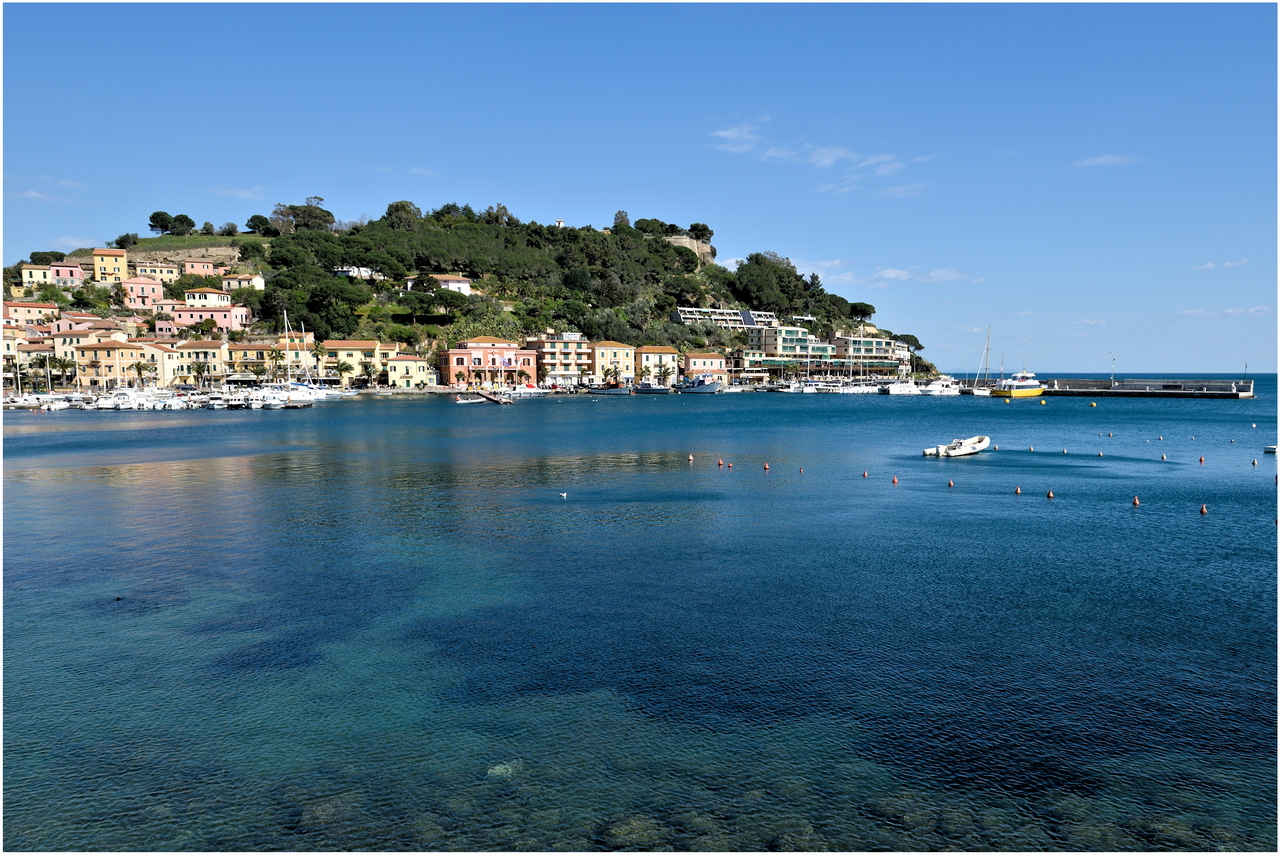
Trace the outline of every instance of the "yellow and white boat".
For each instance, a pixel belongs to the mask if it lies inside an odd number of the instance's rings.
[[[1035,377],[1033,373],[1021,371],[999,381],[991,388],[990,395],[994,397],[1017,398],[1039,396],[1043,393],[1044,387]]]

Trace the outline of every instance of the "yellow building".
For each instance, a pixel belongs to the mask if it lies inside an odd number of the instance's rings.
[[[409,354],[402,354],[390,358],[387,363],[387,385],[405,388],[418,388],[438,385],[436,371],[431,367],[427,358]]]
[[[622,384],[631,384],[635,378],[635,346],[607,340],[591,344],[592,352],[592,373],[594,382],[605,382],[605,371],[611,371],[612,379]]]
[[[337,374],[337,366],[344,361],[354,369],[353,374],[342,374],[342,385],[349,385],[352,377],[366,377],[371,382],[377,382],[387,367],[389,360],[398,354],[398,343],[381,343],[375,340],[327,340],[323,343],[327,351],[325,361],[326,374]]]
[[[136,276],[145,277],[166,284],[173,282],[181,275],[179,266],[177,264],[158,262],[138,262],[136,266]]]
[[[108,283],[121,282],[128,277],[127,253],[124,249],[93,249],[93,267],[95,280],[101,283]]]
[[[648,345],[636,348],[634,373],[637,378],[659,385],[671,386],[682,370],[682,357],[674,347]],[[669,372],[663,372],[664,366]]]

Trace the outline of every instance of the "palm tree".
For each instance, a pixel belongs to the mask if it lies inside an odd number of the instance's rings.
[[[361,371],[362,376],[366,379],[366,387],[372,384],[373,379],[375,375],[375,370],[373,364],[370,362],[366,362],[362,364]]]
[[[151,366],[147,363],[142,361],[139,361],[127,366],[126,370],[133,370],[137,375],[140,388],[143,384],[144,374],[150,371]]]
[[[327,358],[328,352],[323,342],[317,341],[312,349],[312,353],[316,361],[318,375],[323,377],[325,368],[325,359]]]
[[[51,366],[59,372],[60,385],[66,386],[67,381],[67,373],[76,369],[76,362],[72,359],[60,357],[55,357],[51,362]]]
[[[586,377],[589,373],[590,369],[585,366],[579,366],[577,370],[579,374],[579,384],[584,386]]]
[[[271,375],[274,379],[280,375],[280,367],[285,358],[284,353],[278,348],[272,348],[268,353],[268,358],[272,365],[271,370]]]
[[[652,372],[651,366],[644,366],[642,369],[640,374],[642,381],[648,379]]]
[[[522,384],[527,383],[531,376],[526,370],[520,369],[517,373],[517,380]]]
[[[602,378],[606,384],[613,383],[617,383],[619,379],[619,369],[614,366],[608,366],[602,372]]]
[[[339,361],[335,367],[340,379],[340,385],[343,385],[343,378],[345,374],[353,373],[355,369],[348,361]]]
[[[657,376],[660,384],[666,386],[674,371],[673,366],[666,364],[659,365],[657,372]]]
[[[192,363],[191,370],[197,382],[196,386],[203,386],[203,382],[205,375],[209,372],[209,367],[207,363],[202,361],[197,361]]]
[[[455,373],[455,379],[457,383],[461,384],[465,382],[467,375],[465,371],[460,370]]]
[[[261,378],[266,373],[266,369],[263,365],[254,364],[249,369],[254,376],[256,381],[261,385]]]

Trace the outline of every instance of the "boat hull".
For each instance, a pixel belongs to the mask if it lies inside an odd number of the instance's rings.
[[[1022,398],[1040,396],[1045,391],[1041,388],[1020,388],[994,389],[990,390],[990,397]]]
[[[991,443],[990,437],[980,435],[964,439],[955,439],[951,443],[924,449],[923,456],[948,457],[956,457],[973,455],[988,448]]]

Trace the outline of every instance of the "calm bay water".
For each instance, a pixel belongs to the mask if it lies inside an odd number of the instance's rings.
[[[1276,456],[1276,380],[1261,378],[1256,401],[1061,399],[1015,401],[762,394],[537,400],[461,408],[447,398],[345,400],[302,411],[4,414],[4,847],[29,850],[498,849],[1181,850],[1274,851],[1276,844]],[[921,458],[921,448],[983,432],[1001,448],[958,461]]]

